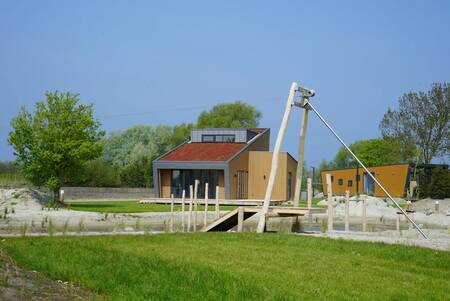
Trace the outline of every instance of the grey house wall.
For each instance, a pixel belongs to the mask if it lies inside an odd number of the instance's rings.
[[[235,142],[238,143],[245,143],[256,135],[256,133],[249,131],[246,129],[196,129],[191,131],[191,141],[196,143],[198,142],[202,142],[202,135],[235,135]]]

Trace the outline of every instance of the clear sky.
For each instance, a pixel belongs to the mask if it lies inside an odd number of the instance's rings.
[[[174,124],[194,121],[200,112],[220,102],[242,100],[256,106],[264,114],[260,126],[272,128],[272,143],[278,130],[290,84],[296,81],[317,91],[314,103],[347,142],[379,136],[378,124],[388,106],[396,106],[398,97],[408,91],[427,90],[433,82],[450,81],[450,1],[157,1],[3,1],[0,7],[0,160],[14,159],[13,152],[6,142],[10,119],[17,114],[22,104],[32,110],[35,100],[43,100],[43,92],[56,90],[78,92],[83,102],[94,103],[95,113],[107,131],[123,129],[138,124]],[[340,146],[315,116],[311,116],[307,135],[305,156],[309,166],[317,166],[322,159],[331,160]],[[300,110],[295,109],[282,149],[297,157]]]

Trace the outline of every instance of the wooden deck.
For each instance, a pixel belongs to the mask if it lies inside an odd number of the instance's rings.
[[[200,231],[205,232],[212,232],[229,231],[238,225],[238,232],[242,232],[242,225],[245,220],[260,212],[261,207],[240,207],[233,210],[216,220],[211,223],[205,227]],[[288,217],[303,216],[312,213],[310,214],[326,213],[326,208],[317,208],[295,207],[286,207],[270,206],[268,212],[270,217]]]
[[[220,199],[219,202],[220,205],[224,205],[245,206],[260,206],[263,204],[264,200],[240,199],[236,200]],[[138,202],[144,204],[171,204],[171,198],[151,198],[149,199],[143,199]],[[182,204],[182,199],[180,198],[174,198],[174,204]],[[214,205],[216,201],[215,199],[209,199],[208,202],[209,205]],[[204,204],[206,200],[202,199],[197,199],[197,204]],[[270,202],[273,204],[277,204],[283,201],[273,200]],[[189,198],[185,198],[185,204],[189,204]]]

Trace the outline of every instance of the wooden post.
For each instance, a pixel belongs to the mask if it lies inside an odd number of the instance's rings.
[[[244,211],[244,207],[239,207],[238,212],[238,219],[237,232],[242,232],[243,230]]]
[[[220,216],[219,198],[219,186],[216,186],[216,192],[215,209],[215,219],[218,219]]]
[[[205,183],[205,196],[204,203],[205,201],[204,208],[204,225],[206,228],[207,223],[208,209],[208,195],[209,191],[208,187],[208,183]]]
[[[309,178],[307,180],[307,208],[309,209],[313,208],[312,207],[313,189],[312,184],[312,180],[313,179]],[[308,219],[309,227],[313,226],[312,225],[312,214],[311,210],[309,210],[308,213]]]
[[[192,217],[193,203],[193,187],[194,186],[190,185],[190,193],[189,208],[188,223],[187,232],[190,232],[191,230],[191,221]]]
[[[307,208],[310,209],[312,208],[313,189],[312,184],[312,180],[313,179],[309,178],[307,180]]]
[[[332,187],[331,176],[330,174],[326,174],[327,189],[328,207],[328,232],[333,231],[333,204]]]
[[[195,180],[194,189],[194,213],[193,224],[194,232],[196,232],[197,228],[197,221],[198,205],[198,201],[197,197],[198,193],[199,180]]]
[[[181,215],[182,223],[182,232],[185,232],[185,191],[183,188],[182,195],[182,202],[181,206],[182,216]]]
[[[170,220],[170,232],[173,232],[174,228],[173,230],[174,216],[174,196],[175,195],[171,194],[171,209],[170,213],[171,211]]]
[[[346,190],[345,203],[345,215],[344,219],[345,223],[345,231],[349,231],[349,205],[350,191],[348,190]]]
[[[286,104],[285,110],[280,128],[277,137],[272,157],[271,169],[265,195],[264,203],[260,211],[259,215],[259,219],[257,227],[257,233],[264,233],[266,226],[266,221],[268,217],[268,209],[271,200],[273,188],[275,181],[278,168],[279,154],[281,146],[285,133],[291,111],[292,107],[294,104],[294,98],[295,94],[298,89],[298,85],[294,82],[291,86],[288,98]]]
[[[366,200],[364,199],[363,198],[363,202],[362,207],[363,205],[362,212],[362,231],[365,232],[366,232],[367,228],[367,224],[366,207]]]
[[[62,188],[60,191],[60,202],[63,203],[64,203],[64,191]]]
[[[304,107],[300,133],[300,139],[298,153],[298,160],[296,174],[296,182],[294,196],[294,207],[298,207],[299,206],[299,202],[301,195],[301,186],[303,174],[304,156],[304,149],[306,132],[307,128],[308,114],[308,109]]]

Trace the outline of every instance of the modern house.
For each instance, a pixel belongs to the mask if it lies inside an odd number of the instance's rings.
[[[432,169],[437,168],[443,168],[448,169],[448,165],[442,164],[420,164],[416,166],[413,164],[403,163],[401,164],[395,164],[372,167],[368,167],[368,169],[393,197],[405,197],[413,177],[415,169],[423,171],[430,181]],[[366,194],[378,197],[386,197],[385,193],[375,183],[372,179],[361,167],[357,168],[350,168],[330,170],[325,170],[321,172],[324,193],[326,194],[327,190],[326,181],[326,174],[331,174],[332,190],[334,195],[345,195],[345,191],[349,190],[351,195]]]
[[[176,197],[181,197],[184,189],[189,198],[189,186],[194,184],[195,179],[200,181],[198,192],[198,197],[203,199],[205,192],[205,182],[209,185],[208,198],[216,198],[216,186],[219,186],[219,199],[263,199],[268,181],[271,166],[272,154],[269,150],[270,130],[266,128],[253,128],[251,129],[200,129],[192,130],[190,140],[180,145],[153,161],[153,173],[155,196],[161,198],[169,198],[172,194]],[[293,195],[297,161],[291,156],[285,152],[280,154],[279,166],[272,199],[277,200],[290,200]]]

